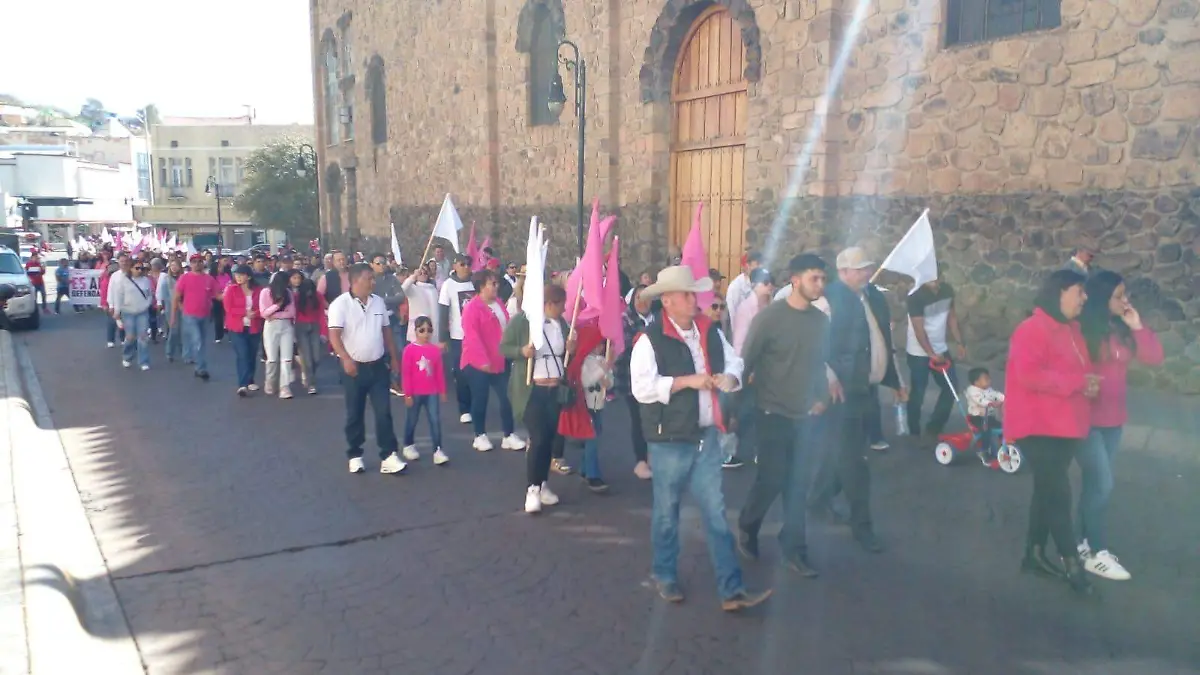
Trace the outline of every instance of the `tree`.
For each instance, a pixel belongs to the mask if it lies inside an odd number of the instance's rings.
[[[143,127],[149,128],[155,125],[161,124],[161,119],[158,108],[152,103],[147,105],[143,108],[138,110],[136,115],[142,122]]]
[[[95,131],[103,127],[112,115],[106,110],[103,103],[96,99],[92,98],[87,98],[80,111],[78,117],[78,121]]]
[[[280,137],[253,151],[244,164],[245,176],[240,193],[234,198],[234,206],[243,212],[249,214],[256,225],[263,228],[283,230],[287,234],[290,242],[305,242],[320,235],[317,214],[317,180],[315,167],[305,163],[305,176],[298,175],[301,153],[300,147],[307,141],[298,137]]]

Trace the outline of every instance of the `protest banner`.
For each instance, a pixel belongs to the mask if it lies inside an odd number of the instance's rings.
[[[69,285],[68,289],[70,302],[73,306],[89,306],[98,307],[100,303],[100,288],[101,270],[81,269],[71,268],[69,276]]]

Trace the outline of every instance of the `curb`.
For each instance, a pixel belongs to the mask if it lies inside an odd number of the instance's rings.
[[[145,667],[122,610],[106,564],[88,520],[58,432],[54,426],[30,360],[8,331],[0,331],[0,385],[3,389],[7,428],[0,433],[0,461],[7,455],[11,462],[11,492],[14,496],[26,644],[27,668],[18,671],[32,675],[91,672],[118,675],[145,673]],[[22,393],[21,372],[26,376],[27,395]]]

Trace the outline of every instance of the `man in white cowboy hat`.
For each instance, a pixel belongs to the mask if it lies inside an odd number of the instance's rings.
[[[631,349],[630,376],[632,394],[642,406],[641,419],[653,475],[653,510],[652,519],[653,577],[660,597],[672,603],[684,600],[676,575],[679,550],[679,508],[685,487],[689,489],[702,514],[723,610],[735,611],[761,604],[771,592],[749,592],[744,585],[731,531],[727,521],[721,483],[721,455],[716,438],[723,426],[717,391],[733,391],[740,388],[743,363],[712,321],[697,311],[696,293],[712,291],[711,278],[695,279],[689,267],[675,266],[661,270],[655,283],[642,290],[643,298],[662,297],[662,320],[649,324]]]

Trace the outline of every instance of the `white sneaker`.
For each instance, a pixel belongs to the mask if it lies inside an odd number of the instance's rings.
[[[248,390],[253,392],[255,391],[259,391],[260,387],[256,384],[252,383],[247,386]]]
[[[539,513],[542,507],[541,490],[540,486],[532,485],[527,488],[527,493],[525,503],[525,512],[530,514]]]
[[[480,435],[475,437],[473,444],[473,448],[481,452],[491,451],[493,449],[493,445],[487,435]]]
[[[140,365],[140,370],[144,372],[150,370],[150,366],[148,365],[142,365],[141,367]]]
[[[365,466],[362,458],[359,457],[349,459],[349,469],[350,473],[363,473],[365,470]]]
[[[133,364],[129,361],[123,360],[121,365],[125,368],[130,368]]]
[[[110,349],[115,347],[115,343],[113,342],[107,342],[105,347]]]
[[[439,448],[435,450],[433,456],[433,460],[435,465],[443,465],[449,462],[450,458]]]
[[[890,448],[890,444],[883,440],[870,444],[870,449],[877,451],[882,451],[886,450]]]
[[[549,489],[548,483],[543,482],[540,488],[540,495],[539,497],[542,504],[548,506],[552,506],[559,503],[559,497]]]
[[[381,462],[380,471],[383,474],[398,474],[404,472],[407,466],[396,453],[393,453]]]
[[[463,413],[460,417],[460,424],[468,424],[472,422],[472,416],[468,413]]]
[[[279,395],[279,399],[289,399],[293,398],[290,388],[285,386],[281,388]]]
[[[1119,562],[1117,557],[1106,550],[1102,550],[1084,558],[1084,567],[1088,572],[1106,579],[1122,581],[1131,579],[1131,575]]]
[[[404,459],[408,461],[417,461],[421,457],[415,445],[408,445],[403,448],[402,453]]]
[[[526,443],[515,434],[510,434],[502,439],[501,445],[502,449],[518,451],[526,449]]]

